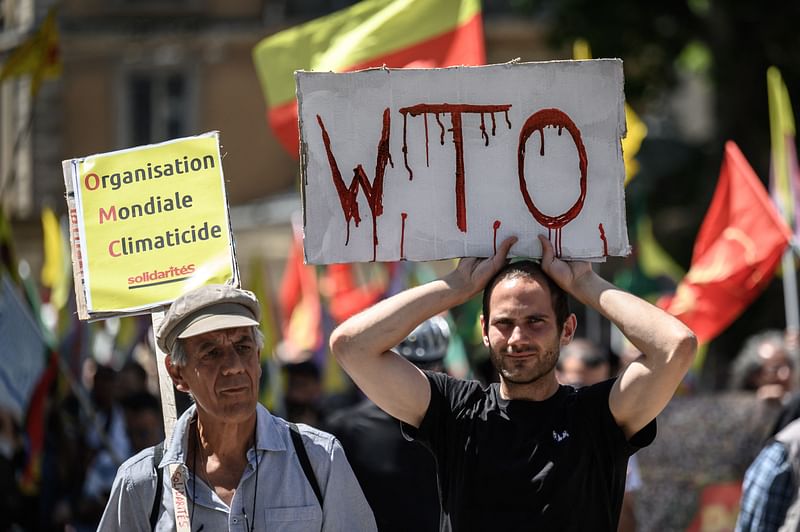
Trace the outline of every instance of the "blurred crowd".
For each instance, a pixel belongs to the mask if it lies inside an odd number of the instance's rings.
[[[95,530],[104,508],[118,466],[127,458],[165,438],[154,354],[140,355],[137,361],[133,357],[116,368],[96,362],[91,356],[83,363],[81,379],[62,397],[53,394],[45,412],[46,419],[37,490],[25,489],[22,469],[29,466],[29,447],[23,421],[0,409],[0,506],[0,530]],[[435,469],[431,455],[422,447],[403,438],[396,422],[359,393],[342,372],[336,372],[337,386],[330,385],[332,368],[327,358],[320,363],[312,353],[293,354],[290,362],[281,362],[280,346],[273,357],[265,358],[263,370],[264,403],[278,415],[331,432],[340,439],[382,530],[438,530],[438,509]],[[704,453],[738,454],[734,461],[740,466],[718,479],[719,471],[697,472],[709,486],[693,480],[697,501],[684,509],[683,523],[693,522],[694,530],[733,530],[743,490],[748,497],[753,485],[767,473],[751,471],[743,486],[745,471],[784,429],[800,417],[797,335],[770,329],[747,339],[730,368],[729,390],[701,400],[725,401],[729,395],[748,402],[759,414],[754,423],[743,425],[725,437],[746,442],[731,449],[708,438]],[[628,345],[615,352],[581,337],[562,350],[557,367],[559,382],[579,388],[611,378],[639,355]],[[663,524],[653,524],[648,490],[668,491],[669,477],[653,465],[654,458],[641,453],[630,461],[620,531],[670,529]],[[447,356],[451,327],[441,317],[434,327],[428,321],[397,350],[423,369],[449,372]],[[679,406],[671,407],[660,417],[659,436],[652,456],[670,452],[657,446],[684,445],[688,453],[693,443],[677,441]],[[699,493],[717,482],[735,486],[726,501],[703,501]],[[487,383],[498,379],[484,364],[475,364],[469,376]],[[674,400],[688,416],[687,401],[700,401],[686,389]],[[190,404],[190,398],[177,391],[178,415]],[[758,508],[749,508],[748,520],[757,519]],[[710,433],[715,425],[706,421]],[[748,506],[760,504],[756,497]]]
[[[124,460],[143,449],[156,444],[164,438],[162,411],[156,384],[143,366],[131,360],[118,369],[99,364],[89,357],[83,365],[83,382],[59,400],[54,395],[45,412],[43,447],[39,463],[40,480],[37,492],[29,493],[18,481],[27,462],[25,434],[19,422],[8,411],[0,412],[0,432],[2,436],[2,484],[4,511],[0,512],[3,530],[95,530],[103,510],[118,467]]]

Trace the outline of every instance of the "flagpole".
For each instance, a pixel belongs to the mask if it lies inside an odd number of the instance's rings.
[[[158,343],[155,340],[155,334],[164,318],[165,312],[160,311],[151,313],[152,328],[153,330],[156,362],[158,371],[159,385],[165,435],[165,441],[169,443],[177,417],[177,410],[174,390],[172,381],[166,368],[165,362],[166,354],[158,347]]]
[[[165,434],[164,449],[168,448],[171,441],[173,431],[177,418],[177,410],[173,383],[166,368],[165,362],[166,354],[160,348],[155,338],[156,333],[165,316],[165,311],[153,311],[151,317],[155,354],[158,372],[161,402]],[[169,485],[172,492],[175,528],[179,532],[191,532],[190,516],[186,486],[187,470],[184,464],[171,463],[165,466],[170,480]]]
[[[787,333],[791,332],[796,333],[800,332],[800,317],[796,276],[793,247],[790,245],[782,258],[782,268],[783,290],[785,307],[786,329]]]

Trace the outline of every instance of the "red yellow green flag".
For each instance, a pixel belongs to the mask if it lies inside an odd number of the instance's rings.
[[[282,335],[287,349],[286,361],[300,361],[302,357],[315,352],[324,344],[322,328],[322,312],[315,267],[303,263],[302,241],[298,230],[293,230],[293,241],[290,248],[279,292],[279,300],[281,315]]]
[[[43,79],[57,78],[61,74],[62,66],[59,50],[59,40],[55,9],[52,8],[38,30],[12,53],[0,70],[0,81],[25,75],[32,76],[31,93],[35,98]]]
[[[298,156],[299,142],[294,76],[294,70],[352,71],[375,66],[430,68],[457,65],[478,65],[486,62],[479,0],[365,0],[350,7],[275,34],[261,41],[253,50],[253,59],[268,107],[267,118],[280,142],[291,155]]]
[[[264,259],[260,255],[252,258],[250,264],[249,287],[261,303],[262,310],[262,314],[259,326],[264,336],[264,344],[261,354],[261,359],[262,363],[272,357],[275,347],[279,341],[279,327],[275,315],[273,304],[275,297],[271,282],[267,265]]]

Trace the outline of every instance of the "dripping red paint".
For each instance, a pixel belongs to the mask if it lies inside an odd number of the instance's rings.
[[[529,211],[538,222],[549,229],[560,229],[576,217],[582,209],[585,201],[587,185],[587,157],[580,131],[568,115],[559,109],[551,108],[538,111],[529,117],[521,129],[518,150],[518,174],[521,194]],[[546,127],[566,128],[572,137],[578,157],[580,176],[580,194],[577,200],[567,211],[557,216],[550,216],[543,213],[536,207],[527,189],[527,184],[525,174],[525,158],[527,141],[534,132],[539,131],[541,139],[540,156],[544,156],[545,151],[544,138],[544,131]],[[560,247],[559,241],[556,248]],[[557,236],[557,241],[561,239]]]
[[[497,252],[497,232],[501,225],[501,223],[499,220],[495,220],[493,224],[493,251],[495,255]]]
[[[404,247],[404,240],[406,220],[408,216],[406,212],[401,212],[401,228],[400,251],[400,256],[401,260],[405,260]]]
[[[511,106],[510,104],[496,105],[444,104],[420,104],[399,109],[404,118],[404,132],[403,151],[410,180],[413,174],[408,165],[407,158],[408,148],[406,142],[407,115],[414,117],[420,115],[434,114],[441,129],[440,142],[444,144],[445,129],[439,118],[440,113],[449,114],[451,119],[453,139],[456,154],[455,161],[456,225],[460,231],[466,233],[467,228],[465,192],[465,178],[462,115],[467,114],[480,114],[482,135],[485,139],[485,144],[488,145],[489,137],[485,130],[484,113],[504,112],[509,128],[512,127],[508,118],[508,110]],[[426,135],[426,151],[428,140]]]
[[[598,227],[600,234],[600,239],[602,240],[603,244],[603,256],[608,256],[608,244],[606,236],[603,225],[601,222]]]
[[[373,256],[371,260],[375,261],[378,242],[377,227],[377,217],[383,213],[383,189],[384,177],[387,163],[394,167],[389,149],[390,131],[390,116],[389,109],[385,108],[383,115],[383,124],[381,136],[377,149],[375,177],[371,185],[361,163],[354,168],[354,176],[348,188],[345,184],[332,150],[330,138],[321,117],[317,114],[317,120],[321,130],[333,181],[343,212],[347,226],[345,246],[349,244],[350,230],[350,219],[354,220],[357,227],[361,221],[357,199],[359,188],[362,188],[371,212],[373,235]]]

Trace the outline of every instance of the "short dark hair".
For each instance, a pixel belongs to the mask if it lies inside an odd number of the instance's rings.
[[[119,371],[118,374],[124,372],[133,374],[137,379],[143,383],[146,383],[148,376],[147,372],[143,366],[139,363],[134,360],[128,360]]]
[[[160,415],[162,410],[160,402],[158,398],[149,392],[137,392],[121,400],[120,402],[123,409],[134,412],[139,412],[149,410],[154,412]]]
[[[302,361],[303,362],[289,363],[283,366],[288,377],[310,377],[317,381],[321,380],[321,372],[317,364],[310,360]]]
[[[557,366],[560,370],[564,361],[571,358],[577,358],[586,368],[596,368],[605,364],[611,366],[611,361],[607,352],[600,346],[594,342],[585,338],[575,338],[568,344],[561,349]]]
[[[556,325],[560,331],[570,314],[568,299],[566,292],[551,279],[541,268],[540,264],[531,260],[522,260],[509,263],[498,271],[487,284],[483,293],[483,315],[484,319],[483,328],[484,334],[488,332],[489,318],[489,302],[494,288],[500,281],[522,277],[536,280],[546,285],[550,293],[551,304],[556,318]]]

